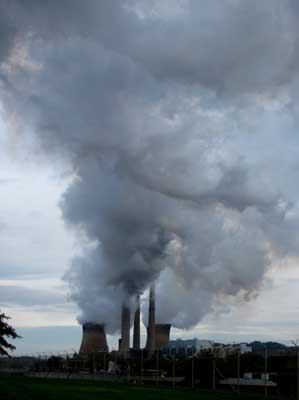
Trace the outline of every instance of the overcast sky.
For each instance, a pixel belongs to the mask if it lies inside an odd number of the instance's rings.
[[[105,323],[111,346],[116,346],[122,304],[126,303],[134,311],[136,294],[143,294],[142,311],[146,322],[147,288],[156,281],[158,322],[171,322],[173,337],[196,337],[227,341],[247,341],[255,339],[285,341],[298,339],[299,232],[298,139],[299,118],[298,97],[299,74],[299,8],[296,0],[254,0],[247,2],[240,0],[121,0],[102,1],[60,0],[43,3],[37,0],[0,0],[0,308],[12,317],[12,322],[24,337],[17,342],[19,352],[67,350],[78,347],[81,335],[80,324],[89,321]]]
[[[78,307],[70,300],[68,287],[62,278],[69,266],[78,244],[72,232],[66,228],[58,205],[60,197],[68,181],[50,165],[44,165],[40,168],[29,160],[27,153],[16,154],[16,150],[8,146],[6,140],[8,132],[2,122],[1,127],[1,195],[0,199],[1,209],[1,231],[0,235],[1,257],[0,280],[0,297],[1,309],[12,317],[12,324],[17,327],[22,339],[17,340],[17,354],[24,354],[36,352],[72,351],[79,348],[81,337],[81,329],[77,321]],[[221,341],[248,341],[256,339],[286,341],[297,339],[299,326],[298,316],[299,312],[299,272],[296,264],[290,264],[287,269],[277,269],[268,274],[269,280],[264,284],[264,288],[257,297],[249,302],[231,302],[224,311],[209,314],[196,328],[188,330],[176,330],[171,333],[173,337],[191,337],[208,338]],[[116,349],[118,337],[108,336],[108,343]],[[143,327],[143,342],[145,342],[145,331]]]

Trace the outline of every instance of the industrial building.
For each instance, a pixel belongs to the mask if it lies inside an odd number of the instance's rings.
[[[247,345],[246,343],[240,343],[240,344],[220,345],[214,348],[215,354],[220,358],[224,358],[231,355],[240,353],[240,355],[253,352],[252,351],[252,347]]]
[[[156,316],[155,285],[152,284],[149,291],[149,307],[147,333],[147,337],[145,349],[148,357],[151,358],[156,351],[166,347],[169,345],[171,324],[156,324]],[[88,354],[96,352],[107,352],[109,351],[106,338],[105,325],[91,322],[83,324],[83,332],[82,341],[79,353],[82,354]],[[131,311],[129,305],[123,302],[121,313],[121,336],[119,340],[119,355],[125,358],[130,356],[131,347],[130,342]],[[140,296],[136,295],[136,308],[133,320],[133,346],[132,350],[135,352],[141,350],[140,343]]]
[[[196,338],[184,340],[180,338],[175,340],[170,341],[168,346],[165,347],[165,351],[177,352],[175,353],[178,354],[191,355],[203,350],[207,350],[212,349],[214,345],[214,341],[205,340],[201,340]]]

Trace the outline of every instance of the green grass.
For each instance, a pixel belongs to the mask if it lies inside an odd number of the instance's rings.
[[[175,400],[196,400],[227,400],[236,399],[253,400],[262,399],[263,397],[255,395],[242,394],[238,396],[232,393],[213,393],[206,391],[186,389],[175,389],[162,387],[148,386],[137,386],[124,384],[80,381],[73,381],[38,378],[14,377],[8,377],[0,376],[0,398],[7,400],[102,400],[123,400],[127,399],[134,400],[164,400],[168,399]]]

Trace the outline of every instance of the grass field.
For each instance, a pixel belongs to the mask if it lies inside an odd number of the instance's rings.
[[[186,389],[177,389],[151,386],[136,386],[123,384],[107,383],[101,383],[81,381],[72,381],[49,379],[30,378],[22,377],[8,377],[0,376],[0,398],[7,400],[101,400],[122,400],[126,399],[135,400],[164,400],[168,399],[175,400],[196,400],[229,400],[233,399],[256,400],[264,398],[256,395],[239,394],[241,396],[231,393],[213,393],[205,391]],[[278,399],[278,397],[273,397],[273,399]]]

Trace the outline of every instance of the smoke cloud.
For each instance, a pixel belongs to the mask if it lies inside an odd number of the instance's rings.
[[[157,281],[157,317],[159,322],[170,322],[181,329],[193,326],[221,299],[236,296],[247,298],[258,290],[268,269],[290,257],[297,257],[299,246],[299,217],[297,176],[299,168],[298,139],[298,8],[296,1],[195,0],[175,1],[100,1],[59,0],[50,2],[11,0],[0,0],[0,96],[5,117],[21,126],[24,140],[31,136],[49,157],[63,157],[71,165],[74,178],[61,199],[61,207],[66,224],[82,233],[85,245],[82,256],[76,258],[65,277],[69,281],[72,295],[82,310],[79,320],[105,322],[110,333],[119,328],[121,302],[125,300],[133,306],[134,296],[145,291],[153,281]]]

